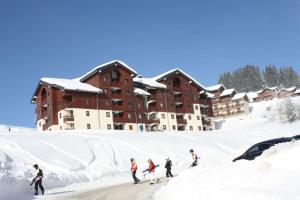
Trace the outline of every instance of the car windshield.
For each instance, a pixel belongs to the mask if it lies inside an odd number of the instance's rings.
[[[258,151],[259,149],[259,147],[258,146],[254,146],[254,147],[250,149],[248,153],[253,153]]]

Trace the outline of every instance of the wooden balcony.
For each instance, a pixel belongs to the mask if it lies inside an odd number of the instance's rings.
[[[129,123],[130,120],[125,118],[126,117],[122,117],[114,116],[113,118],[113,122],[116,123]]]
[[[75,121],[74,120],[74,115],[68,114],[64,116],[64,122],[67,123]]]
[[[187,120],[182,118],[177,118],[176,121],[177,119],[177,124],[187,124]]]
[[[147,119],[146,122],[148,124],[159,124],[160,122],[160,120],[158,119]]]

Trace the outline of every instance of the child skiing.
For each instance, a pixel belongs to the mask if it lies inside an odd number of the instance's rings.
[[[167,157],[165,166],[166,170],[166,176],[169,177],[173,177],[172,172],[171,174],[172,161],[168,158]]]
[[[190,149],[189,153],[190,152],[191,153],[193,161],[191,165],[191,167],[193,167],[197,166],[198,162],[198,157],[194,151],[193,149]]]
[[[137,167],[137,165],[134,159],[135,158],[130,158],[131,166],[131,170],[132,176],[134,180],[134,184],[136,184],[141,181],[136,177]]]
[[[43,172],[42,171],[38,166],[37,164],[33,165],[34,169],[35,167],[36,173],[35,171],[35,176],[32,181],[30,185],[31,187],[34,182],[35,186],[35,191],[34,195],[38,195],[38,187],[39,187],[42,193],[43,196],[44,194],[44,187],[42,185]]]

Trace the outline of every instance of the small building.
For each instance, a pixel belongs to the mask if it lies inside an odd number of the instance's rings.
[[[282,98],[294,96],[292,95],[295,93],[296,89],[296,87],[292,87],[290,88],[281,88],[278,92],[277,96],[279,97],[277,98]]]
[[[278,88],[276,87],[272,87],[268,88],[265,88],[261,90],[257,91],[257,96],[258,94],[257,98],[254,99],[255,102],[265,101],[275,99],[273,98],[277,98],[277,96]]]

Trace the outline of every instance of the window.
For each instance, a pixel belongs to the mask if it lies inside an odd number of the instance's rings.
[[[173,80],[173,87],[179,88],[181,83],[180,79],[177,77],[176,76]]]
[[[171,119],[174,119],[174,114],[171,114]]]
[[[62,130],[62,126],[60,126],[60,130]]]
[[[165,114],[161,114],[162,119],[165,119]]]
[[[105,82],[108,82],[108,76],[104,76],[103,79]]]
[[[131,115],[132,114],[128,113],[128,119],[131,119]]]
[[[110,117],[110,112],[106,112],[106,117]]]
[[[108,92],[108,88],[104,88],[103,91],[104,94],[107,94]]]
[[[197,116],[197,120],[200,120],[200,116]]]
[[[41,122],[39,122],[39,127],[41,127]]]
[[[87,124],[87,129],[91,129],[91,125],[89,124]]]
[[[69,110],[70,115],[71,115],[75,114],[73,112],[73,110]]]
[[[111,73],[111,81],[116,82],[118,82],[120,78],[120,72],[116,70],[113,70]]]
[[[63,97],[66,101],[71,102],[72,102],[73,98],[71,95],[68,95]]]
[[[163,125],[163,130],[166,130],[166,125]]]
[[[195,110],[198,110],[199,109],[197,105],[195,106]]]
[[[190,126],[190,130],[192,131],[193,130],[193,126]]]
[[[191,115],[188,115],[188,119],[191,120],[192,119]]]
[[[88,111],[86,111],[86,116],[90,116],[90,112]]]
[[[139,119],[142,119],[142,115],[140,113],[138,116]]]
[[[131,125],[129,125],[129,130],[133,130],[133,126]]]
[[[172,126],[173,130],[176,130],[176,126],[174,125]]]
[[[107,124],[107,129],[110,130],[111,130],[111,124]]]
[[[198,130],[201,131],[201,126],[198,126]]]
[[[128,107],[132,107],[132,102],[130,101],[128,101]]]
[[[59,118],[62,118],[62,113],[59,113]]]
[[[73,130],[75,128],[74,125],[74,123],[70,123],[70,126]]]
[[[164,104],[162,103],[160,103],[160,107],[163,108],[164,106]]]

